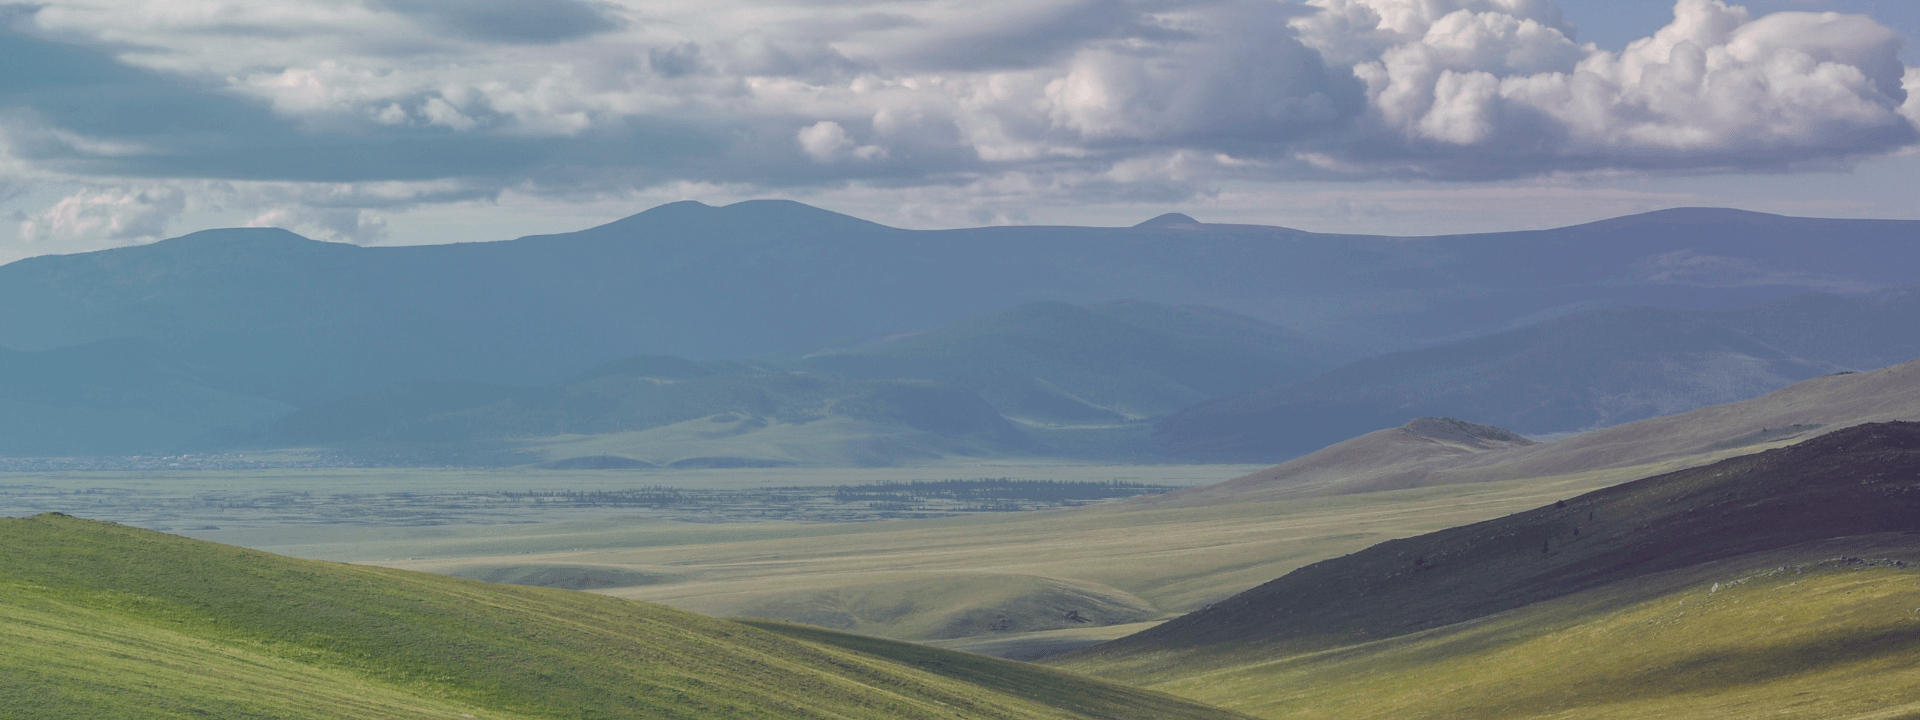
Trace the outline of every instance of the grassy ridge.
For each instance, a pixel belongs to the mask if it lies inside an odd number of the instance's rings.
[[[1650,718],[1685,720],[1773,717],[1797,720],[1920,718],[1920,609],[1920,586],[1911,565],[1915,543],[1903,538],[1907,568],[1875,557],[1841,559],[1832,545],[1810,548],[1795,558],[1772,557],[1739,571],[1697,572],[1660,579],[1666,588],[1621,583],[1481,621],[1332,651],[1246,664],[1223,663],[1153,687],[1265,717],[1307,720],[1496,720],[1504,718],[1569,717],[1600,720]]]
[[[1315,564],[1097,651],[1112,656],[1201,648],[1208,652],[1259,644],[1270,655],[1290,654],[1392,637],[1479,618],[1581,591],[1657,573],[1828,538],[1872,533],[1920,531],[1920,422],[1863,424],[1790,446],[1607,488],[1523,513],[1380,544],[1354,554]]]
[[[108,717],[359,718],[477,717],[816,718],[1011,718],[1156,717],[1134,712],[1087,715],[828,646],[805,643],[738,624],[613,598],[541,588],[501,586],[389,569],[304,561],[60,515],[0,521],[0,718]],[[1194,705],[1190,717],[1207,717],[1207,710]]]

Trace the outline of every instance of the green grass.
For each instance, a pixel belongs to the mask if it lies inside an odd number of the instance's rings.
[[[1117,675],[1137,679],[1160,678],[1147,686],[1263,717],[1305,720],[1489,720],[1542,717],[1697,720],[1761,717],[1818,720],[1920,717],[1920,580],[1912,565],[1916,543],[1899,538],[1899,547],[1853,547],[1828,543],[1602,588],[1483,620],[1346,648],[1287,657],[1163,657],[1155,669],[1136,665]],[[1864,551],[1904,555],[1910,567],[1896,567],[1889,561],[1837,562],[1838,553]],[[1069,669],[1099,670],[1097,660],[1066,664]]]
[[[544,718],[1004,718],[1157,717],[1118,701],[1103,715],[1061,708],[1078,700],[1049,697],[1046,702],[826,644],[803,642],[735,623],[620,599],[545,588],[505,586],[390,569],[306,561],[65,516],[0,520],[0,718]],[[1095,689],[1109,697],[1130,698],[1126,689],[1082,678],[1064,696]],[[1209,717],[1205,708],[1187,704],[1191,717]]]
[[[972,685],[1015,696],[1077,714],[1095,717],[1136,716],[1172,720],[1224,717],[1220,710],[1169,695],[1101,682],[1070,673],[1002,659],[946,650],[929,646],[834,631],[814,626],[763,620],[742,620],[741,623],[817,645],[838,648],[870,657],[879,657]]]
[[[432,572],[485,574],[503,567],[586,566],[656,578],[662,581],[593,590],[716,616],[782,619],[905,640],[953,638],[952,628],[972,624],[983,638],[1074,626],[1059,619],[1068,608],[1105,622],[1129,622],[1193,610],[1318,560],[1357,551],[1372,544],[1525,510],[1638,475],[1612,472],[1520,482],[1488,483],[1295,501],[1184,508],[1118,506],[939,520],[832,524],[709,525],[621,519],[584,523],[433,529],[398,538],[269,546],[276,551],[300,556],[360,560]],[[1136,607],[1138,602],[1154,611],[1106,616],[1092,612],[1098,605]],[[1056,603],[1068,588],[1089,589],[1085,603],[1071,608]],[[1006,631],[966,619],[1004,614],[1014,620]]]

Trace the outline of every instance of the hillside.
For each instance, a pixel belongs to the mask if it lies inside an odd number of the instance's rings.
[[[1402,349],[1489,332],[1592,307],[1632,303],[1701,309],[1734,307],[1811,290],[1868,289],[1912,283],[1906,269],[1920,265],[1912,222],[1801,219],[1723,210],[1674,210],[1555,230],[1407,239],[1313,234],[1283,228],[1183,223],[1121,228],[1009,227],[917,232],[890,228],[791,202],[753,201],[720,208],[688,202],[665,205],[607,225],[567,234],[436,246],[361,247],[315,242],[272,228],[211,230],[143,246],[23,260],[0,267],[0,347],[34,351],[122,337],[142,337],[232,380],[235,391],[303,407],[422,378],[537,386],[618,358],[650,353],[703,359],[805,353],[928,328],[1036,300],[1088,303],[1128,298],[1173,305],[1199,304],[1321,334],[1317,328],[1382,349]]]
[[[1920,285],[1910,284],[1855,296],[1838,296],[1822,292],[1808,293],[1748,307],[1710,313],[1709,317],[1796,357],[1832,363],[1854,371],[1876,368],[1920,357]]]
[[[1920,423],[1893,422],[1850,427],[1799,444],[1607,488],[1524,513],[1381,544],[1347,556],[1317,563],[1152,629],[1081,653],[1076,664],[1120,668],[1168,662],[1167,653],[1240,653],[1271,658],[1394,637],[1484,617],[1584,591],[1699,565],[1839,537],[1920,531]]]
[[[1378,431],[1231,481],[1141,501],[1170,505],[1199,505],[1319,496],[1397,488],[1531,478],[1667,462],[1702,464],[1732,452],[1806,438],[1863,423],[1920,419],[1920,360],[1866,372],[1829,375],[1805,381],[1760,397],[1626,424],[1548,442],[1505,445],[1494,444],[1464,452],[1407,439],[1402,429]]]
[[[16,352],[0,348],[0,455],[47,455],[158,454],[190,444],[219,429],[244,427],[289,412],[292,406],[238,392],[214,371],[182,360],[149,341],[125,338],[35,352]]]
[[[646,604],[569,591],[498,585],[387,569],[298,560],[65,516],[0,519],[0,585],[0,716],[37,718],[172,717],[451,718],[627,717],[666,718],[1231,718],[1235,715],[1169,697],[1060,673],[938,650],[789,633],[793,637]]]
[[[640,357],[617,361],[560,384],[531,389],[458,382],[414,382],[297,411],[264,426],[247,440],[254,445],[312,445],[425,449],[479,447],[534,449],[552,461],[585,456],[621,457],[651,465],[669,465],[699,458],[754,464],[886,465],[937,459],[950,455],[985,456],[1035,452],[1033,443],[986,402],[964,389],[925,380],[845,381],[821,375],[724,362],[697,363],[669,357]]]
[[[1920,672],[1910,660],[1920,648],[1915,567],[1920,567],[1920,547],[1911,534],[1883,534],[1809,543],[1604,586],[1480,620],[1319,653],[1254,662],[1230,657],[1160,667],[1132,678],[1158,689],[1225,705],[1262,717],[1302,720],[1498,720],[1577,716],[1599,720],[1732,720],[1762,716],[1806,720],[1872,720],[1909,717],[1920,710]]]
[[[1446,483],[1445,476],[1437,472],[1483,454],[1505,455],[1507,451],[1539,444],[1503,429],[1447,418],[1418,418],[1401,427],[1372,432],[1331,446],[1283,464],[1222,483],[1181,490],[1135,501],[1139,504],[1173,507],[1340,494],[1420,487]]]
[[[1119,301],[1083,308],[1059,302],[1034,303],[967,319],[871,349],[809,358],[808,367],[852,378],[924,378],[950,383],[976,392],[1008,416],[1038,423],[1111,423],[1165,414],[1214,397],[1293,382],[1333,365],[1314,340],[1296,332],[1222,310],[1191,306],[1177,307],[1139,301]]]
[[[1531,435],[1587,430],[1751,398],[1796,382],[1843,369],[1835,364],[1795,357],[1701,313],[1637,307],[1588,311],[1462,342],[1364,359],[1295,384],[1203,404],[1156,422],[1156,440],[1171,453],[1197,458],[1248,461],[1300,455],[1352,437],[1427,416],[1461,417]]]

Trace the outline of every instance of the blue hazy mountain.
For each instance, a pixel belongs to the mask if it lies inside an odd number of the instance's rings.
[[[1241,393],[1299,380],[1331,367],[1337,352],[1306,335],[1224,310],[1195,306],[1174,306],[1131,300],[1100,303],[1085,308],[1047,300],[970,318],[873,348],[808,358],[807,366],[849,378],[927,378],[971,389],[1008,416],[1042,424],[1118,422],[1162,415],[1218,396]]]
[[[553,386],[519,387],[460,381],[416,381],[300,409],[229,441],[252,446],[326,446],[419,456],[477,457],[541,444],[542,438],[604,436],[598,445],[618,448],[619,454],[563,454],[588,458],[580,467],[623,459],[632,466],[723,460],[739,464],[794,464],[788,457],[768,457],[767,445],[801,446],[796,455],[835,464],[881,465],[959,456],[1033,455],[1039,452],[1034,442],[977,395],[965,389],[926,380],[848,380],[757,364],[647,356],[619,360]],[[543,460],[545,454],[521,455],[521,461]],[[658,462],[634,460],[633,455],[653,456]],[[705,455],[687,448],[722,449]],[[687,443],[690,434],[702,442]]]
[[[801,354],[929,328],[1039,300],[1084,304],[1128,297],[1163,304],[1214,307],[1377,351],[1405,349],[1497,331],[1587,308],[1626,304],[1702,309],[1738,307],[1814,290],[1848,293],[1901,284],[1920,261],[1916,222],[1801,219],[1725,210],[1672,210],[1554,230],[1416,238],[1328,235],[1271,227],[1157,221],[1136,227],[1007,227],[923,232],[891,228],[791,202],[757,201],[722,207],[677,202],[599,227],[567,234],[438,246],[362,247],[316,242],[273,229],[214,230],[138,247],[23,260],[0,268],[0,346],[29,352],[121,337],[142,337],[221,376],[248,394],[303,406],[424,378],[538,386],[617,358],[646,354],[708,359]]]
[[[0,456],[130,455],[172,451],[220,428],[245,427],[292,411],[290,405],[236,391],[211,370],[181,360],[148,340],[122,338],[35,352],[0,351]]]
[[[1156,438],[1169,453],[1190,458],[1263,460],[1293,457],[1349,438],[1428,416],[1462,417],[1528,434],[1553,434],[1597,428],[1754,397],[1802,380],[1837,371],[1872,369],[1920,357],[1920,288],[1905,286],[1852,297],[1815,292],[1728,311],[1694,311],[1638,307],[1610,308],[1583,312],[1477,338],[1363,359],[1304,381],[1205,403],[1157,421]]]

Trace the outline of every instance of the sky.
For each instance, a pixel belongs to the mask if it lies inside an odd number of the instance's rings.
[[[1175,210],[1206,221],[1281,225],[1316,231],[1413,235],[1554,227],[1674,206],[1723,206],[1806,216],[1920,218],[1920,47],[1920,2],[1902,0],[1304,0],[276,0],[58,0],[0,5],[0,261],[145,243],[211,227],[280,226],[319,240],[375,245],[491,240],[582,229],[669,202],[788,198],[900,227],[943,228],[1003,224],[1128,225]]]

